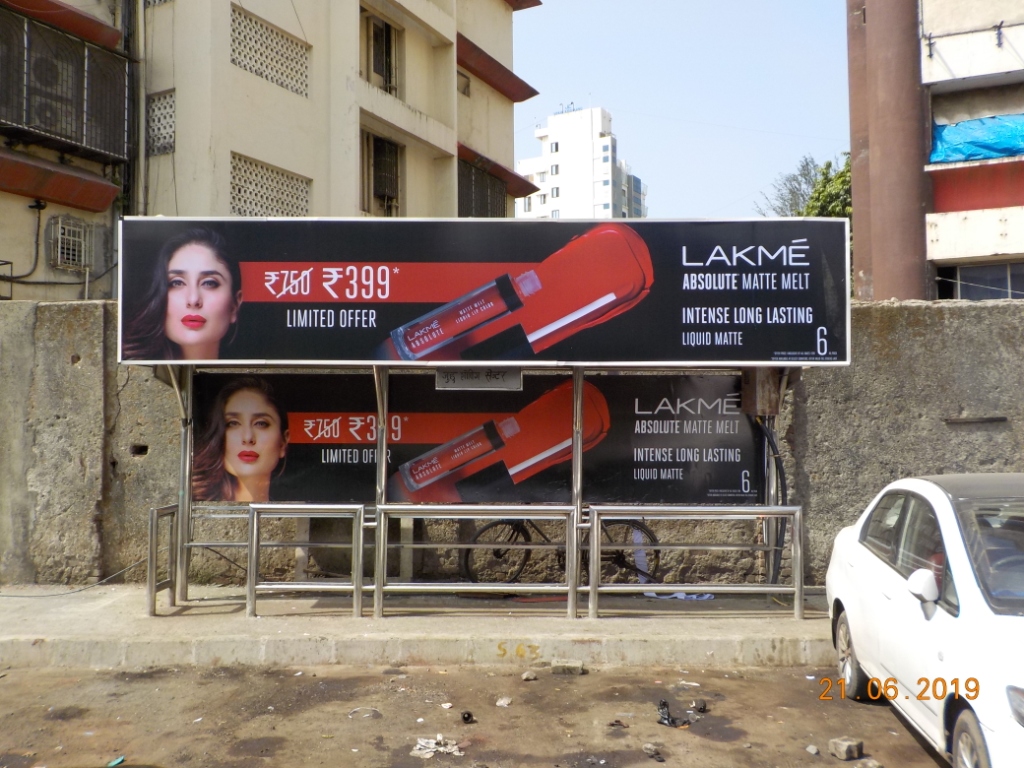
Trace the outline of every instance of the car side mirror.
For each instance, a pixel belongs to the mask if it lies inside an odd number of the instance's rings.
[[[908,588],[910,593],[923,603],[932,603],[938,600],[939,596],[939,591],[937,582],[934,574],[932,570],[923,568],[915,571],[908,577]]]

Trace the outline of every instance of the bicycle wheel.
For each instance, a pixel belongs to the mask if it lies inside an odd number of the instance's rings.
[[[463,549],[460,554],[460,565],[464,576],[474,583],[512,583],[518,580],[531,556],[530,548],[520,548],[514,545],[527,545],[532,541],[529,532],[522,523],[498,520],[487,524],[477,531],[471,540],[472,544],[494,544],[486,548]]]
[[[620,520],[602,524],[601,553],[601,583],[639,583],[656,582],[660,563],[660,552],[657,548],[658,540],[653,531],[644,523],[636,520]],[[589,578],[589,548],[581,559],[585,578]],[[631,548],[619,548],[627,546]]]

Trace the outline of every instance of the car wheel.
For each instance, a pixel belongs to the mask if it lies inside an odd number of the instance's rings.
[[[957,719],[953,734],[952,753],[952,762],[953,768],[990,768],[990,761],[981,728],[973,711],[967,709],[962,712]]]
[[[838,675],[844,682],[846,698],[859,699],[865,699],[868,679],[860,665],[853,644],[849,621],[845,611],[838,617],[836,628],[836,646]]]

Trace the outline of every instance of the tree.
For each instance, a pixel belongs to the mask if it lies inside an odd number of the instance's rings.
[[[817,177],[807,201],[799,215],[821,217],[851,218],[852,212],[851,172],[851,153],[845,153],[845,162],[841,168],[828,161],[817,170]]]
[[[762,216],[781,216],[785,217],[800,216],[807,205],[819,177],[820,168],[812,156],[806,155],[800,159],[796,172],[779,175],[773,185],[773,190],[770,195],[762,193],[765,206],[755,203],[755,210]]]

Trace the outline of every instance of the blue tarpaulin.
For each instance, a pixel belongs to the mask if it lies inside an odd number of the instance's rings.
[[[955,124],[933,126],[932,152],[930,158],[930,163],[942,163],[999,158],[1024,155],[1024,114],[1014,114],[963,121]]]

